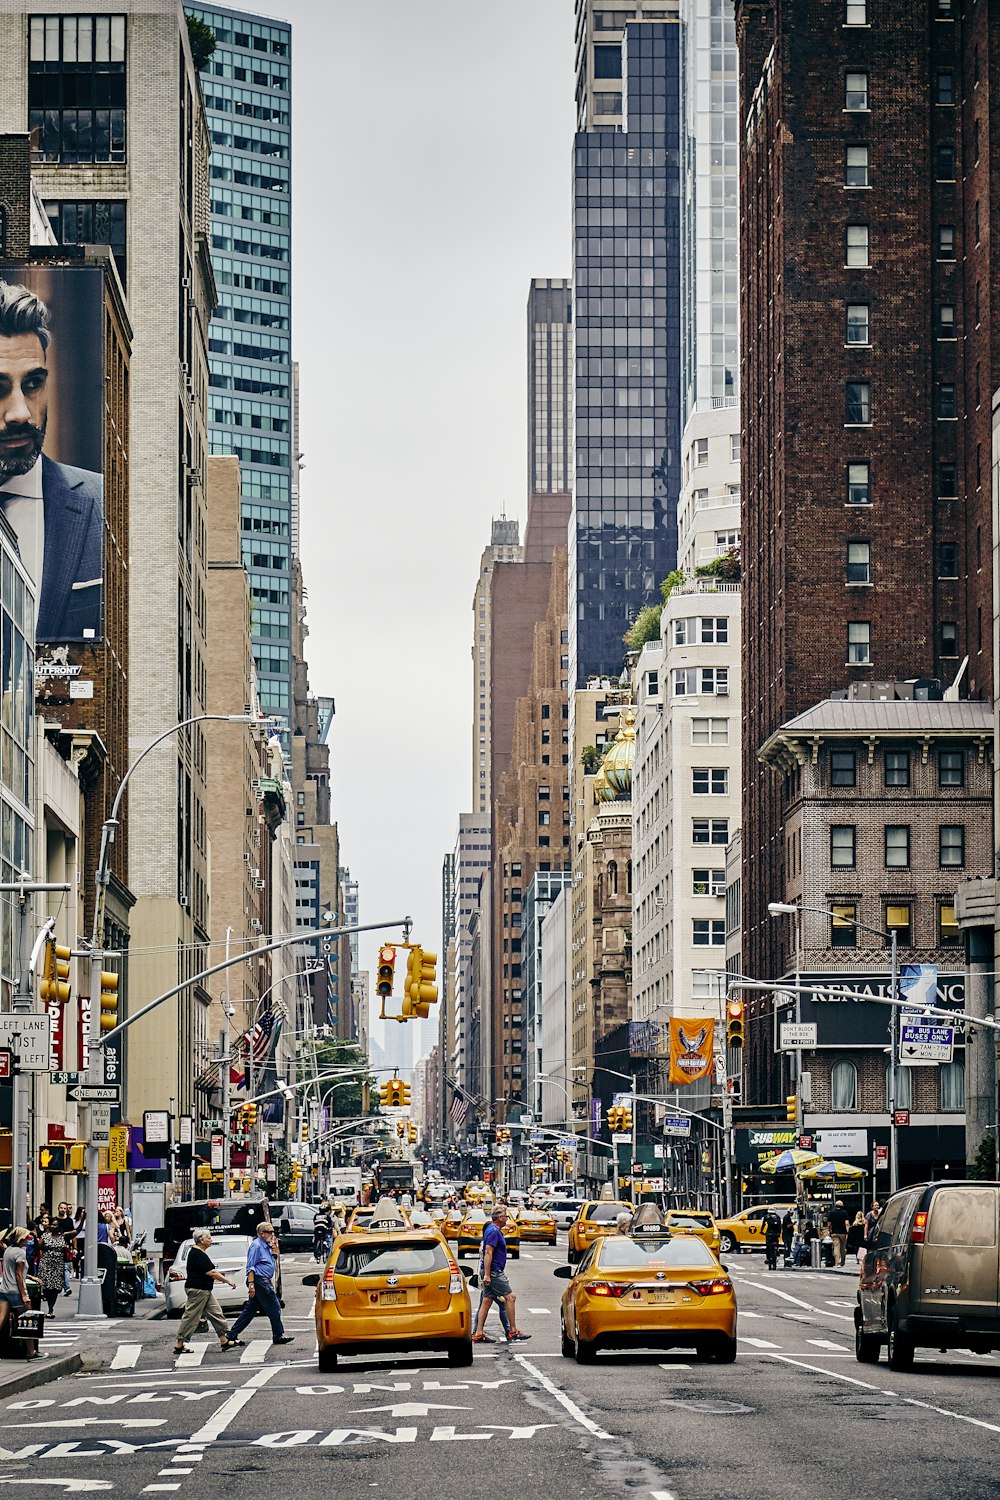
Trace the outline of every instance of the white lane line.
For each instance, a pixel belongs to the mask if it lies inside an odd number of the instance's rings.
[[[525,1356],[517,1354],[513,1357],[546,1389],[583,1428],[599,1439],[613,1441],[612,1435],[606,1432],[583,1413],[573,1400],[542,1372],[537,1370]]]
[[[160,1492],[166,1491],[171,1492],[179,1490],[181,1486],[180,1482],[176,1483],[152,1483],[144,1487],[141,1493]]]
[[[655,1491],[651,1491],[651,1500],[675,1500],[675,1498],[671,1492],[660,1490]]]
[[[207,1343],[199,1343],[191,1346],[191,1352],[178,1354],[176,1358],[176,1368],[188,1368],[200,1366],[209,1347]]]
[[[552,1311],[550,1308],[528,1308],[529,1315],[536,1316],[550,1315]]]
[[[743,1344],[748,1344],[755,1348],[766,1350],[779,1350],[781,1346],[761,1339],[744,1336],[739,1341]]]
[[[739,1318],[749,1318],[762,1319],[765,1315],[761,1313],[740,1308],[739,1313]]]
[[[270,1340],[252,1340],[240,1356],[239,1363],[243,1365],[262,1365],[267,1351],[270,1346]]]
[[[191,1438],[190,1442],[204,1444],[214,1442],[253,1398],[257,1390],[279,1371],[282,1367],[276,1364],[262,1369],[249,1380],[246,1385],[232,1394]]]
[[[754,1288],[778,1297],[798,1307],[810,1312],[817,1311],[812,1305],[778,1289],[770,1285],[747,1280],[745,1284]],[[740,1281],[744,1281],[741,1276]]]
[[[1000,1433],[1000,1425],[995,1424],[909,1397],[898,1397],[898,1393],[886,1390],[853,1377],[849,1377],[838,1372],[808,1364],[801,1360],[786,1355],[776,1354],[769,1357],[801,1369],[806,1369],[888,1396],[896,1397],[911,1405],[987,1430]]]
[[[672,1371],[676,1370],[685,1371],[690,1371],[692,1367],[690,1364],[678,1362],[676,1363],[661,1363],[660,1368],[665,1371]]]
[[[844,1347],[827,1340],[819,1339],[806,1339],[805,1342],[818,1348],[830,1350],[838,1352],[845,1352]]]

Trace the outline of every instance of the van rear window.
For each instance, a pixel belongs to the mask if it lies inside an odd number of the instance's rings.
[[[926,1243],[934,1245],[950,1245],[976,1247],[990,1247],[996,1244],[997,1226],[997,1208],[996,1189],[955,1187],[940,1189],[932,1196]]]
[[[449,1263],[443,1247],[437,1242],[415,1244],[411,1242],[352,1246],[341,1250],[335,1268],[336,1274],[354,1277],[380,1275],[413,1275],[446,1269]]]

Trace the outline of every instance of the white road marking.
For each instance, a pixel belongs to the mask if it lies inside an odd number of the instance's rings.
[[[690,1371],[692,1366],[687,1363],[675,1362],[677,1363],[661,1363],[659,1367],[665,1371],[684,1370]]]
[[[745,1284],[778,1297],[792,1304],[809,1312],[817,1311],[811,1305],[773,1286],[752,1281],[746,1281]]]
[[[234,1392],[202,1427],[192,1434],[191,1442],[204,1444],[214,1442],[229,1426],[252,1399],[258,1389],[269,1381],[282,1367],[276,1364],[262,1369],[249,1380],[246,1385]]]
[[[180,1369],[200,1366],[209,1345],[205,1342],[191,1345],[191,1352],[181,1353],[176,1356],[176,1367]]]
[[[539,1381],[542,1386],[557,1400],[582,1427],[596,1437],[603,1440],[614,1440],[611,1434],[607,1433],[582,1412],[575,1402],[542,1372],[537,1370],[524,1355],[515,1354],[514,1358]]]
[[[768,1350],[778,1350],[781,1346],[775,1344],[765,1340],[744,1336],[739,1340],[743,1344],[748,1344],[756,1348]]]
[[[995,1424],[925,1402],[916,1398],[898,1397],[898,1393],[887,1391],[870,1383],[816,1366],[807,1364],[790,1356],[775,1354],[771,1358],[791,1365],[796,1368],[807,1369],[887,1396],[894,1396],[908,1404],[987,1430],[1000,1433],[1000,1425]]]
[[[239,1363],[243,1365],[262,1365],[267,1351],[270,1346],[270,1340],[252,1340],[240,1356]]]
[[[674,1500],[674,1497],[672,1493],[667,1491],[651,1491],[651,1500]]]
[[[749,1318],[762,1319],[765,1315],[761,1313],[740,1308],[739,1311],[739,1318]]]
[[[134,1368],[138,1361],[142,1346],[138,1344],[120,1344],[110,1366],[112,1370]]]
[[[549,1308],[528,1308],[529,1315],[536,1316],[550,1315],[552,1310]]]
[[[822,1349],[832,1350],[838,1352],[845,1352],[842,1346],[827,1340],[819,1339],[807,1339],[806,1342]]]
[[[141,1493],[171,1491],[176,1491],[181,1488],[181,1484],[179,1483],[170,1483],[162,1484],[152,1483],[144,1487]]]

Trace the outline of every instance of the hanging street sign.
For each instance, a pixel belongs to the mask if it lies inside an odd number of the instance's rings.
[[[779,1030],[780,1042],[778,1042],[782,1051],[814,1048],[817,1044],[817,1036],[818,1028],[816,1023],[781,1023]]]
[[[899,1055],[902,1066],[932,1065],[951,1062],[953,1057],[955,1029],[951,1027],[928,1024],[905,1023],[901,1026]]]
[[[667,1116],[662,1123],[662,1131],[665,1136],[672,1136],[689,1137],[691,1133],[691,1119],[685,1116],[673,1117]]]
[[[67,1098],[82,1103],[99,1103],[118,1104],[120,1097],[120,1088],[116,1085],[80,1084],[67,1090]]]

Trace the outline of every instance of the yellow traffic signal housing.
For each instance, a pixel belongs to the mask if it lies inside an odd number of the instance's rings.
[[[619,1108],[620,1130],[624,1132],[631,1131],[633,1122],[632,1111],[630,1107],[624,1106]]]
[[[404,1108],[409,1108],[411,1101],[411,1085],[399,1079],[398,1084],[399,1105]]]
[[[409,951],[404,994],[401,1011],[405,1018],[419,1017],[427,1018],[430,1005],[438,1000],[438,990],[436,982],[436,954],[414,944]]]
[[[304,1121],[301,1126],[301,1140],[306,1143],[309,1139],[309,1127],[308,1123]]]
[[[247,1127],[253,1127],[257,1124],[258,1110],[258,1106],[254,1103],[248,1103],[245,1107],[245,1119]]]
[[[734,1048],[743,1048],[745,1044],[745,1009],[744,1002],[738,998],[729,1000],[726,1007],[727,1039],[728,1046]]]
[[[607,1112],[607,1122],[609,1130],[613,1133],[618,1133],[620,1128],[621,1110],[620,1106],[613,1105],[608,1107]]]
[[[63,1005],[69,1001],[71,992],[70,975],[71,949],[51,941],[46,943],[43,967],[43,976],[39,988],[40,999],[46,1003],[57,1002]]]
[[[86,1173],[86,1143],[76,1143],[69,1146],[69,1171],[77,1173]]]
[[[408,1130],[408,1140],[410,1144],[416,1143],[418,1136],[416,1124],[410,1123]]]
[[[100,1019],[99,1026],[101,1032],[110,1031],[118,1024],[118,995],[119,975],[101,970],[100,977],[100,995],[99,999]]]
[[[399,1138],[403,1137],[406,1128],[403,1121],[397,1121],[395,1127],[396,1133]]]
[[[390,1081],[385,1081],[380,1085],[379,1092],[380,1105],[384,1108],[391,1107],[392,1103],[393,1091],[392,1085]]]
[[[377,977],[377,992],[383,999],[392,995],[396,957],[396,948],[390,945],[385,945],[380,948],[378,960]]]
[[[798,1100],[797,1095],[793,1094],[786,1097],[786,1120],[792,1124],[797,1120],[798,1106]]]

